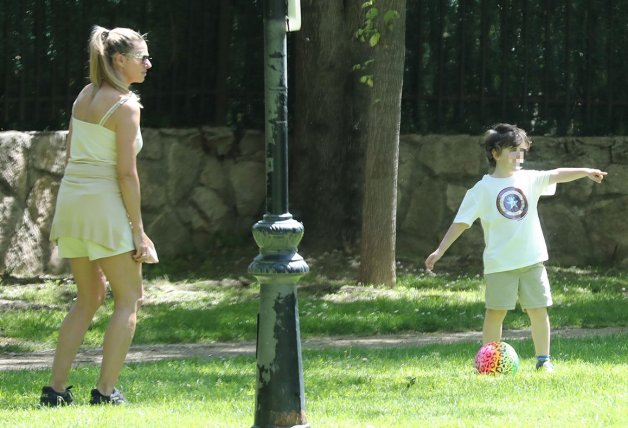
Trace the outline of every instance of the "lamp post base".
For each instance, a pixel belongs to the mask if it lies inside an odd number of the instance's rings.
[[[253,235],[260,249],[260,253],[249,266],[249,272],[257,278],[260,284],[260,300],[257,325],[257,340],[256,349],[257,371],[256,387],[255,428],[282,428],[309,427],[306,420],[301,350],[300,332],[296,284],[300,277],[309,271],[309,267],[297,251],[297,246],[303,235],[303,225],[292,219],[291,214],[275,215],[266,215],[263,220],[253,226]]]

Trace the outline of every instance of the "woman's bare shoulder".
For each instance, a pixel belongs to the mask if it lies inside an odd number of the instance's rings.
[[[125,95],[116,90],[105,85],[98,87],[92,84],[88,84],[80,92],[74,104],[74,111],[77,118],[91,122],[98,122],[100,119],[112,106],[125,97]]]

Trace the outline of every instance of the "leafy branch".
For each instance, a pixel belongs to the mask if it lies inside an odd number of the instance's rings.
[[[366,10],[365,16],[362,26],[358,28],[353,36],[362,43],[367,43],[371,48],[375,48],[379,42],[382,34],[376,25],[376,20],[380,13],[379,9],[375,6],[376,0],[368,0],[363,3],[361,7]],[[363,63],[354,65],[352,70],[357,71],[363,70],[365,74],[360,75],[359,81],[369,87],[373,87],[374,83],[372,74],[368,74],[366,68],[375,61],[370,59]],[[400,18],[399,11],[390,9],[384,13],[382,18],[384,25],[388,30],[392,30],[395,20]]]

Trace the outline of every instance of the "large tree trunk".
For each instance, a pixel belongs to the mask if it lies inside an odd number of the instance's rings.
[[[361,153],[359,141],[352,137],[351,79],[352,59],[349,51],[352,32],[346,22],[348,12],[341,0],[303,0],[301,4],[303,18],[302,29],[295,34],[295,69],[292,77],[295,83],[295,95],[294,136],[291,146],[291,181],[293,185],[291,192],[291,212],[304,223],[306,231],[302,245],[328,251],[356,241],[360,222],[361,181],[355,178],[361,174]]]
[[[363,136],[366,146],[366,162],[364,174],[364,191],[362,225],[360,281],[366,284],[383,284],[394,288],[396,281],[395,250],[396,236],[397,176],[398,168],[401,97],[403,78],[405,47],[405,0],[379,0],[375,4],[380,13],[374,22],[381,35],[377,44],[369,51],[370,59],[375,60],[364,70],[372,73],[373,86],[369,90],[370,95],[364,121],[366,128]],[[397,11],[399,17],[386,24],[383,18],[388,11]]]
[[[335,249],[355,242],[361,228],[361,262],[360,280],[365,283],[395,285],[396,199],[400,110],[405,48],[405,0],[378,0],[373,4],[380,11],[375,24],[382,37],[374,47],[356,40],[354,34],[364,22],[364,0],[302,0],[303,28],[296,34],[294,79],[295,131],[291,151],[292,213],[305,224],[306,231],[303,244],[323,249]],[[373,76],[374,87],[368,87],[356,81],[365,73]],[[400,14],[386,24],[383,17],[391,10]],[[353,67],[372,59],[372,63],[356,73],[352,72]]]

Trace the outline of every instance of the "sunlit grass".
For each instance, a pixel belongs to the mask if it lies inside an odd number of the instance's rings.
[[[438,427],[513,426],[628,427],[628,334],[577,339],[552,338],[552,354],[558,371],[552,376],[535,373],[533,344],[528,339],[510,341],[519,354],[521,365],[517,375],[496,378],[476,375],[471,362],[479,343],[380,349],[355,348],[303,351],[303,362],[308,416],[311,427]],[[49,370],[0,372],[0,426],[31,427],[69,426],[82,427],[247,427],[253,425],[256,374],[254,356],[170,361],[127,365],[119,384],[133,405],[128,408],[94,408],[84,405],[99,373],[96,366],[81,366],[72,371],[70,382],[75,385],[78,407],[40,410],[36,406],[40,389],[48,380]],[[302,337],[399,334],[480,330],[484,311],[482,278],[478,275],[443,273],[428,275],[420,270],[400,272],[396,289],[360,285],[341,275],[307,274],[298,289]],[[134,344],[211,342],[255,339],[259,285],[235,278],[215,280],[178,276],[155,275],[155,270],[146,283],[145,303],[141,310]],[[0,284],[0,352],[20,352],[54,348],[59,326],[75,296],[75,286],[67,280],[53,280],[40,284],[22,285]],[[628,309],[628,274],[573,268],[549,268],[555,304],[550,313],[553,328],[626,326]],[[99,346],[113,306],[110,299],[100,308],[84,342],[86,347]],[[527,315],[516,309],[506,319],[505,328],[527,328]]]
[[[533,427],[546,425],[572,427],[622,427],[628,424],[628,335],[578,339],[556,339],[556,373],[549,375],[535,372],[532,344],[529,340],[511,342],[520,355],[520,370],[513,376],[494,377],[478,375],[474,372],[472,359],[478,344],[433,345],[418,347],[379,349],[356,348],[304,351],[303,358],[307,416],[312,427],[445,427],[504,426]],[[132,405],[127,408],[93,408],[86,405],[88,394],[97,376],[97,366],[83,366],[72,372],[71,378],[79,405],[71,408],[37,409],[36,404],[41,386],[47,381],[48,371],[2,372],[0,386],[0,426],[37,427],[61,426],[100,427],[247,427],[253,425],[255,396],[255,361],[253,356],[222,359],[168,361],[129,365],[122,373],[121,386]]]
[[[484,311],[483,280],[479,275],[468,275],[415,273],[400,275],[396,289],[360,285],[345,279],[328,279],[319,275],[305,278],[298,290],[302,337],[354,335],[410,334],[414,332],[456,331],[481,330]],[[157,278],[146,282],[145,302],[139,314],[139,323],[134,343],[203,343],[219,341],[250,340],[255,338],[259,285],[228,279],[172,282],[164,278]],[[593,270],[549,268],[555,304],[549,311],[553,328],[626,326],[628,311],[628,276],[624,273],[605,274]],[[75,296],[75,287],[70,281],[52,281],[45,284],[0,286],[0,300],[20,302],[20,306],[3,308],[0,315],[0,352],[53,348],[59,326]],[[99,310],[85,340],[85,347],[100,345],[113,303],[108,299],[106,305]],[[526,314],[518,309],[508,314],[504,328],[516,329],[528,328],[529,322]]]

